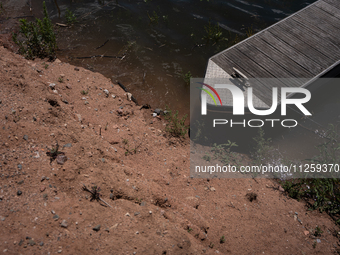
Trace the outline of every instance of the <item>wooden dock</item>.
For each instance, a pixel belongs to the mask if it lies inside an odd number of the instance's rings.
[[[316,78],[325,76],[340,66],[340,0],[319,0],[299,11],[262,31],[210,58],[207,67],[205,78],[230,78],[236,69],[248,78],[252,78],[257,81],[250,84],[259,103],[253,105],[262,108],[266,108],[271,105],[272,87],[285,87],[289,86],[298,87],[306,86],[306,81],[310,81]],[[232,100],[228,99],[228,94],[221,92],[224,96],[223,105],[232,105]],[[262,78],[275,78],[276,81],[265,85]],[[286,82],[281,82],[279,78],[293,78],[288,86]]]

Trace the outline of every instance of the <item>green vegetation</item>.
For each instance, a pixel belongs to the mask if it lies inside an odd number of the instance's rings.
[[[175,137],[184,137],[187,132],[188,132],[188,128],[189,128],[185,123],[187,116],[187,114],[182,117],[182,119],[179,119],[178,115],[178,111],[175,112],[177,113],[173,113],[166,105],[166,111],[165,118],[168,122],[166,126],[166,131]]]
[[[72,11],[71,11],[67,8],[65,16],[67,25],[71,25],[75,23],[77,20],[77,19]]]
[[[81,93],[83,95],[87,95],[89,91],[88,90],[84,91],[86,90],[82,90]]]
[[[218,25],[220,24],[213,25],[212,26],[211,21],[209,21],[208,25],[204,27],[206,34],[202,39],[206,41],[208,43],[213,42],[211,43],[215,44],[219,42],[224,40],[228,40],[227,38],[223,37],[222,31],[220,26]]]
[[[64,81],[63,77],[60,76],[58,79],[58,82],[63,83]]]
[[[232,152],[230,148],[235,147],[239,146],[235,143],[228,140],[228,143],[224,144],[221,144],[217,145],[216,143],[214,144],[212,149],[211,150],[214,154],[214,158],[219,160],[225,165],[233,165],[238,164],[237,156],[236,153]]]
[[[340,180],[335,168],[333,173],[328,173],[328,178],[314,178],[320,176],[321,172],[317,171],[312,173],[308,173],[300,179],[290,180],[283,181],[281,185],[286,190],[290,197],[300,200],[303,199],[307,202],[311,210],[318,210],[321,212],[325,211],[335,219],[334,215],[340,215]],[[339,136],[335,126],[334,125],[330,125],[325,137],[326,141],[316,147],[319,149],[319,154],[311,159],[307,160],[310,165],[315,164],[322,166],[330,167],[330,164],[339,164],[340,160],[340,143],[338,140]],[[336,223],[340,223],[339,219]],[[317,231],[318,234],[321,231]]]
[[[319,226],[316,226],[314,233],[315,238],[316,237],[321,236],[321,235],[323,232]]]
[[[190,85],[190,80],[192,77],[192,75],[190,71],[188,71],[188,72],[184,74],[184,72],[182,75],[184,80],[187,85]]]
[[[267,139],[266,140],[264,131],[261,127],[258,132],[258,136],[252,139],[256,142],[252,156],[254,160],[254,164],[257,165],[259,165],[264,162],[263,161],[269,157],[269,152],[274,149],[270,146],[271,139],[269,138]]]
[[[150,16],[149,12],[147,12],[148,17],[151,24],[158,24],[159,20],[159,16],[158,15],[154,10],[153,15]]]
[[[203,159],[210,162],[211,161],[211,157],[209,155],[205,155],[204,154]]]
[[[220,242],[221,244],[226,242],[224,234],[220,239]]]
[[[19,46],[19,53],[23,55],[28,59],[33,59],[37,57],[42,58],[48,58],[51,60],[55,59],[57,46],[56,41],[56,36],[54,32],[52,23],[48,16],[46,6],[44,1],[43,3],[44,17],[42,20],[38,19],[34,22],[29,22],[25,19],[19,19],[20,25],[19,34],[14,33],[12,37],[14,42]]]

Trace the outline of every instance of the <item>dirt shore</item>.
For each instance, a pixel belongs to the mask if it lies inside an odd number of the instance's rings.
[[[121,88],[100,74],[57,61],[52,63],[42,60],[30,61],[0,46],[0,196],[0,252],[7,254],[90,254],[237,254],[336,254],[338,250],[338,229],[327,214],[314,211],[308,211],[305,204],[289,198],[274,181],[265,179],[193,179],[189,177],[190,154],[188,137],[183,140],[172,138],[165,132],[165,119],[152,117],[152,110],[135,105]],[[83,184],[90,188],[94,186],[100,187],[101,198],[110,205],[91,199],[91,194],[82,189]],[[61,156],[52,161],[47,154],[57,142],[67,161]],[[10,34],[2,34],[2,45],[10,48]],[[314,234],[317,225],[324,232],[317,238]],[[249,193],[255,194],[256,199],[250,199]],[[198,155],[205,148],[197,147]]]

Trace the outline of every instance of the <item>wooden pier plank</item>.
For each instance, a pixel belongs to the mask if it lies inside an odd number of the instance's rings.
[[[264,32],[261,37],[257,37],[262,40],[268,44],[274,47],[283,54],[285,54],[285,55],[305,69],[310,71],[314,76],[318,74],[323,71],[323,67],[319,64],[312,58],[303,54],[301,51],[293,47],[286,42],[282,40],[281,40],[274,36],[268,31],[264,31]]]
[[[339,9],[338,9],[326,2],[322,1],[319,1],[315,3],[315,6],[323,10],[328,13],[334,17],[338,19],[340,19],[340,13]]]
[[[339,9],[340,12],[340,1],[338,0],[322,0],[325,2],[329,4],[335,8]]]

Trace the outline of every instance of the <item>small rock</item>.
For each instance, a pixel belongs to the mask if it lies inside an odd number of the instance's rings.
[[[160,115],[161,111],[161,109],[158,109],[158,108],[154,110],[154,114],[155,113],[158,115]]]
[[[114,196],[111,192],[109,197],[111,198],[109,199],[114,199]]]
[[[34,246],[36,244],[31,238],[28,242],[29,245]]]
[[[26,134],[25,136],[24,134],[23,139],[27,141],[28,140],[28,136]]]
[[[127,213],[124,215],[130,217],[130,215],[131,214]]]
[[[77,67],[74,68],[75,71],[79,71],[80,69]]]
[[[318,242],[316,243],[321,243],[321,240],[319,239],[315,240]]]
[[[21,164],[17,164],[19,165],[17,166],[19,170],[22,170],[22,165]]]
[[[49,86],[51,89],[54,89],[56,85],[55,83],[50,83]]]
[[[149,214],[152,214],[152,211],[149,211]]]
[[[45,186],[41,186],[43,187],[40,187],[40,192],[41,192],[45,191],[46,187]]]
[[[132,94],[131,93],[127,93],[127,97],[130,102],[132,98]]]
[[[67,221],[65,220],[63,220],[61,224],[61,227],[67,228],[68,226]]]
[[[155,117],[157,116],[157,113],[152,113],[152,116]]]
[[[307,237],[309,235],[309,231],[305,230],[304,233]]]
[[[215,191],[217,190],[213,187],[211,187],[210,189],[211,191]]]
[[[22,195],[22,191],[18,190],[17,193],[18,196]]]
[[[70,143],[66,143],[68,144],[63,145],[63,147],[67,147],[68,148],[72,147],[72,144]]]
[[[142,201],[144,202],[141,202],[140,206],[146,206],[146,202]]]
[[[40,242],[39,245],[42,246],[45,244],[42,242]]]
[[[6,221],[4,220],[7,218],[3,217],[0,216],[1,221]]]
[[[93,230],[98,232],[100,230],[101,226],[100,224],[96,226],[93,228]]]
[[[53,218],[55,221],[59,219],[59,217],[56,213],[53,217]]]
[[[280,190],[278,191],[284,192],[285,191],[280,184],[278,188]]]
[[[41,177],[41,182],[45,180],[47,178],[44,176]]]
[[[62,102],[65,102],[63,103],[68,104],[68,101],[65,99],[63,99]]]
[[[109,95],[109,91],[106,89],[104,89],[104,92],[106,95],[107,98]]]
[[[57,163],[62,165],[67,161],[67,157],[65,155],[61,154],[59,154],[56,159]]]
[[[135,212],[134,215],[136,216],[140,214],[140,212]]]

